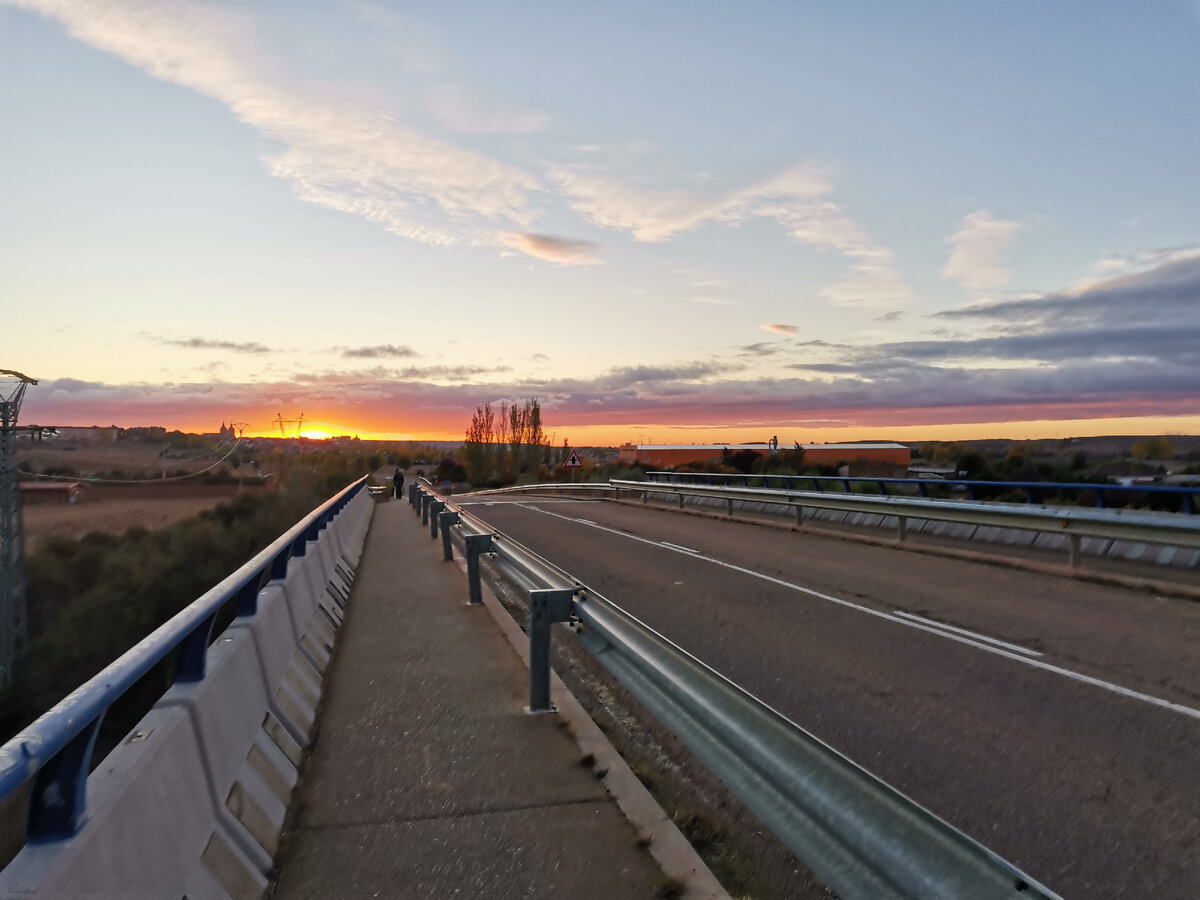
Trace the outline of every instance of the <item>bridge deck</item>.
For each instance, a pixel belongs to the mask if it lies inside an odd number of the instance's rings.
[[[441,561],[441,552],[407,504],[392,499],[377,505],[325,691],[318,736],[295,800],[296,813],[280,853],[277,897],[398,896],[652,897],[664,878],[647,851],[637,848],[637,835],[590,769],[580,765],[580,750],[554,716],[526,716],[528,671],[484,607],[468,607],[466,583],[457,565]]]

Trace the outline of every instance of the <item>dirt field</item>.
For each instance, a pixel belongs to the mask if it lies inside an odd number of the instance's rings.
[[[87,488],[81,501],[74,504],[27,504],[22,509],[27,553],[33,553],[52,536],[59,535],[77,539],[93,531],[118,534],[136,525],[155,530],[196,515],[223,502],[237,493],[238,487],[232,486],[177,486],[171,489],[138,486],[133,488]]]

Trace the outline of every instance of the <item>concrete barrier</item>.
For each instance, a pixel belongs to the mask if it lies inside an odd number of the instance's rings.
[[[375,504],[362,490],[306,548],[304,556],[291,559],[286,577],[272,582],[260,591],[258,613],[235,620],[209,649],[207,676],[202,681],[175,684],[88,778],[88,819],[78,833],[66,840],[26,845],[0,875],[0,896],[258,898],[264,893],[305,747],[311,742],[325,673]]]

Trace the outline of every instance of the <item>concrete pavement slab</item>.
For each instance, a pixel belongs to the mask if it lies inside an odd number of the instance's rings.
[[[485,609],[466,605],[466,586],[460,571],[430,547],[429,531],[402,501],[382,501],[374,518],[327,683],[316,743],[300,784],[278,864],[277,897],[385,896],[390,897],[499,896],[653,897],[663,882],[663,875],[590,767],[580,765],[581,752],[555,716],[527,716],[528,671]]]

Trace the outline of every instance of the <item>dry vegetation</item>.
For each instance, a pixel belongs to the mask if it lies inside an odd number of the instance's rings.
[[[77,503],[25,502],[23,512],[26,552],[35,552],[54,536],[76,539],[95,531],[118,535],[135,526],[156,530],[199,514],[236,495],[238,485],[204,485],[192,480],[161,481],[164,468],[172,475],[198,471],[212,465],[212,458],[165,458],[160,455],[164,445],[157,441],[128,441],[105,443],[46,441],[19,445],[18,464],[23,471],[40,473],[69,470],[86,482]],[[86,479],[113,476],[132,481],[145,480],[143,484],[115,485],[91,483]]]
[[[234,494],[238,489],[234,486],[222,488],[219,495],[197,497],[125,498],[109,496],[101,499],[83,500],[74,504],[33,504],[25,506],[23,511],[26,552],[36,552],[49,538],[57,536],[78,539],[94,531],[118,535],[135,526],[155,530],[196,515],[205,510],[211,509]]]

